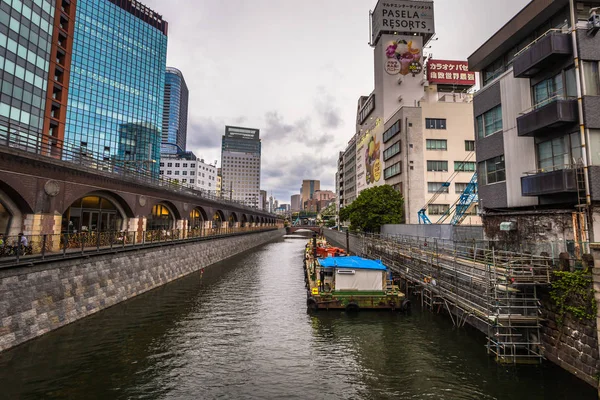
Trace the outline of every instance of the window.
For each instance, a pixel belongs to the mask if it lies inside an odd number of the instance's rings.
[[[159,174],[162,175],[164,174],[164,171],[162,170],[160,170]]]
[[[454,170],[457,172],[475,172],[476,168],[476,163],[474,162],[469,162],[455,161],[454,164]]]
[[[427,171],[434,172],[447,172],[448,170],[448,161],[427,161]]]
[[[176,171],[175,170],[174,175],[179,175],[179,172],[181,171]]]
[[[536,152],[538,163],[538,169],[544,172],[564,169],[580,162],[582,155],[582,149],[579,133],[573,133],[537,144],[536,148]]]
[[[190,171],[190,175],[193,176],[195,175],[195,171]]]
[[[505,171],[505,165],[504,156],[499,156],[479,163],[479,177],[484,185],[505,181],[506,180]]]
[[[385,143],[391,139],[397,134],[401,132],[401,120],[400,120],[395,123],[387,130],[384,132],[383,137],[383,142]]]
[[[189,171],[182,171],[182,175],[187,175],[187,172]]]
[[[398,162],[389,167],[384,170],[384,179],[388,179],[401,173],[402,167],[400,162]]]
[[[483,86],[485,86],[505,72],[505,68],[502,57],[497,60],[482,71],[483,79]]]
[[[469,151],[470,152],[475,150],[475,141],[467,140],[465,140],[465,151]]]
[[[562,73],[560,73],[552,77],[542,81],[532,87],[533,99],[534,108],[538,108],[556,100],[558,98],[562,98],[564,94],[564,89]]]
[[[187,179],[182,179],[182,183],[187,183]]]
[[[171,172],[170,170],[165,173],[168,175],[172,175],[172,170]]]
[[[386,161],[396,155],[400,153],[401,149],[401,145],[399,140],[383,152],[383,157],[384,155],[384,161]]]
[[[427,139],[426,142],[426,149],[429,150],[447,150],[447,140],[443,140]]]
[[[195,183],[195,180],[194,179],[190,179],[190,183],[193,184]]]
[[[430,204],[428,207],[428,211],[430,215],[442,215],[449,211],[449,205],[447,204]]]
[[[195,163],[193,163],[191,164],[190,165],[191,168],[195,168]]]
[[[165,164],[162,162],[160,163],[160,167],[164,167]]]
[[[178,167],[176,168],[180,167],[180,163],[175,163],[175,167]]]
[[[188,164],[187,163],[183,163],[183,168],[187,168],[188,166]]]
[[[501,105],[499,105],[481,115],[477,117],[477,132],[478,138],[483,138],[491,135],[497,132],[502,131],[503,126],[502,121],[502,110]]]
[[[172,163],[168,163],[167,166],[168,167],[172,167]]]
[[[428,182],[428,192],[431,193],[436,193],[439,191],[442,193],[449,193],[449,183],[447,182]]]
[[[587,61],[583,61],[583,70],[585,82],[585,95],[592,95],[596,96],[600,94],[599,64],[598,62],[594,61],[593,62]]]
[[[456,184],[455,182],[455,193],[457,194],[461,194],[465,191],[467,186],[468,186],[468,183],[461,183],[457,182]]]
[[[438,119],[426,118],[426,129],[446,129],[446,119]]]

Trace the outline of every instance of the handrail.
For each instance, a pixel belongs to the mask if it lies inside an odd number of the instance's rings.
[[[552,28],[547,31],[526,46],[514,55],[514,58],[516,58],[525,52],[532,47],[532,46],[545,37],[550,33],[558,32],[563,33],[564,33],[564,29],[554,28]]]
[[[571,164],[564,164],[554,165],[548,168],[540,168],[536,170],[524,172],[523,174],[527,176],[536,175],[543,173],[559,171],[564,170],[575,170],[583,167],[584,166],[580,163],[575,163]]]
[[[0,237],[0,269],[17,266],[30,265],[44,261],[82,257],[91,254],[107,254],[134,249],[141,249],[170,244],[185,243],[252,233],[268,232],[279,229],[276,225],[258,227],[254,226],[227,228],[204,228],[185,230],[155,230],[139,232],[119,231],[95,231],[72,233],[50,234]]]
[[[520,116],[525,115],[533,111],[560,100],[574,100],[578,99],[574,96],[569,96],[563,93],[564,94],[557,94],[533,105],[529,108],[524,110],[519,113]]]

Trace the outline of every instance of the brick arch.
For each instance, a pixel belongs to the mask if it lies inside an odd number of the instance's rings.
[[[187,216],[185,218],[189,217],[189,212],[185,213],[185,214],[181,212],[181,210],[172,202],[167,200],[163,200],[157,199],[155,201],[151,203],[150,207],[150,211],[155,206],[160,204],[166,206],[169,211],[172,215],[174,220],[177,221],[183,219],[182,216],[183,215]]]
[[[206,210],[204,207],[197,205],[190,210],[190,213],[187,214],[187,215],[189,219],[189,215],[191,212],[192,210],[197,209],[200,213],[204,222],[205,221],[211,220],[210,219]]]
[[[0,200],[4,203],[8,210],[13,216],[16,214],[22,215],[23,214],[33,213],[33,208],[25,198],[20,194],[18,190],[14,188],[9,184],[5,182],[0,180]]]
[[[244,224],[249,222],[248,218],[246,214],[242,214],[241,216],[241,220],[240,222]]]
[[[229,214],[228,217],[227,221],[231,221],[229,220],[233,219],[233,222],[236,223],[240,221],[240,219],[237,213],[232,211],[232,212],[227,213]]]
[[[108,191],[88,191],[83,194],[80,193],[78,196],[69,196],[69,198],[65,198],[63,206],[64,210],[61,210],[61,214],[64,214],[71,206],[74,202],[82,198],[89,196],[96,196],[104,198],[108,200],[115,205],[117,209],[121,214],[124,219],[134,217],[133,211],[129,203],[123,198],[118,194]]]

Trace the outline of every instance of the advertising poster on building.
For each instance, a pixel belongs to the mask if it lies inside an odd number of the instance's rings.
[[[381,64],[376,66],[383,69],[381,83],[381,89],[377,91],[383,94],[383,120],[385,124],[401,107],[417,107],[424,95],[423,84],[424,80],[423,53],[423,38],[419,36],[397,35],[382,35],[379,46]]]
[[[357,185],[357,194],[366,189],[383,184],[383,161],[382,157],[383,149],[382,137],[383,129],[383,124],[380,117],[374,117],[365,123],[361,133],[358,137],[356,151]]]

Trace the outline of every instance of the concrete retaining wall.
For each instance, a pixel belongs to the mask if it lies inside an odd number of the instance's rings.
[[[160,286],[228,258],[283,236],[284,229],[250,234],[233,237],[143,249],[108,255],[91,256],[87,258],[59,261],[33,267],[23,267],[7,270],[0,270],[0,351],[5,350]]]
[[[336,230],[324,229],[324,235],[330,243],[338,246],[347,250],[346,245],[346,232],[341,232]],[[363,238],[356,235],[350,234],[349,236],[350,252],[354,255],[363,256]]]
[[[422,237],[434,238],[457,241],[472,240],[483,240],[483,226],[462,226],[442,225],[430,224],[432,225],[414,224],[399,224],[397,225],[383,225],[381,231],[382,235],[400,235]]]

